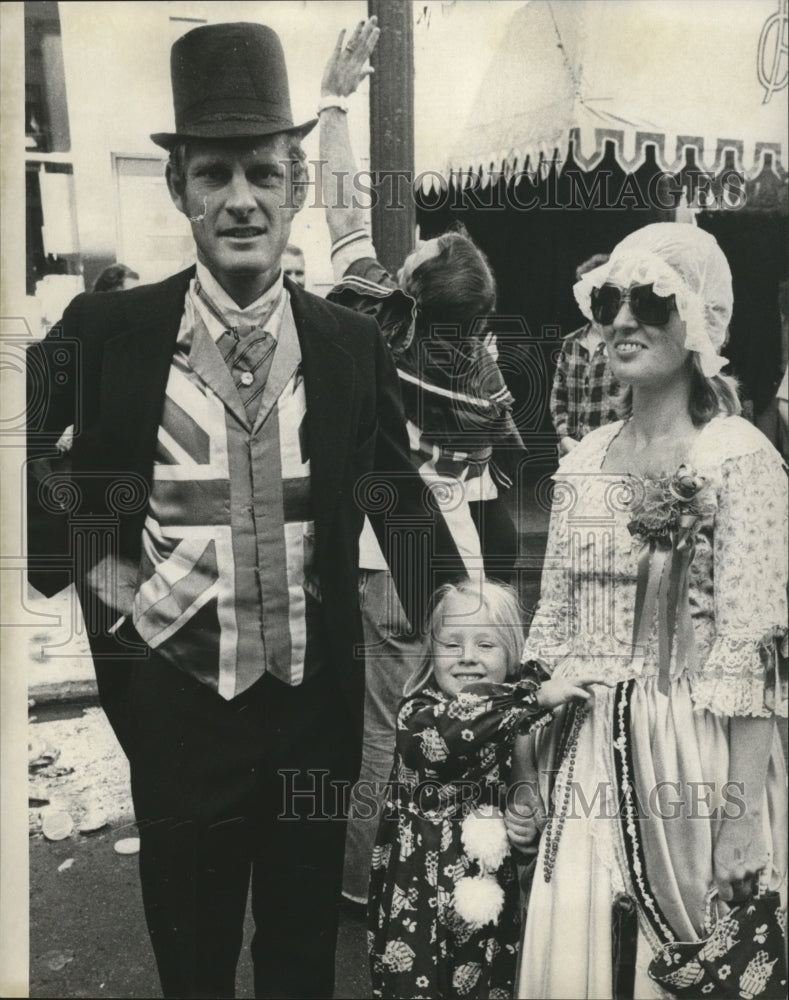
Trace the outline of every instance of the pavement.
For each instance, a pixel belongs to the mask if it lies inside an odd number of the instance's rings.
[[[30,931],[29,996],[45,998],[81,997],[150,998],[162,996],[144,920],[138,874],[138,854],[119,854],[115,847],[134,838],[137,834],[129,791],[128,766],[102,710],[96,704],[61,700],[37,705],[30,709],[29,736],[30,753],[29,784]],[[342,909],[336,965],[337,973],[336,996],[354,999],[371,996],[366,953],[366,921],[360,912]],[[251,962],[245,946],[238,968],[237,994],[241,999],[254,997]],[[250,942],[253,929],[248,916],[244,942]],[[62,835],[62,839],[52,840],[44,833]]]
[[[161,993],[142,911],[136,854],[118,854],[114,845],[137,835],[129,790],[128,764],[98,703],[95,676],[76,594],[70,589],[48,599],[31,590],[26,594],[29,727],[30,997],[159,997]],[[371,996],[366,951],[366,920],[356,909],[342,908],[336,966],[336,996],[353,999]],[[536,604],[548,516],[539,511],[525,519],[530,529],[521,533],[521,596],[529,612]],[[240,998],[253,997],[251,960],[245,946],[238,968],[237,994]],[[244,942],[249,942],[253,929],[248,915]],[[63,838],[54,840],[44,834],[53,830]]]
[[[54,702],[78,702],[97,698],[96,679],[78,600],[72,587],[49,599],[30,588],[28,592],[25,610],[29,613],[29,620],[39,623],[30,627],[27,648],[28,695],[39,705]]]

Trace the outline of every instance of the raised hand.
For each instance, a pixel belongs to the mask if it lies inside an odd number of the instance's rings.
[[[483,345],[495,362],[498,361],[499,355],[497,344],[497,336],[491,332],[487,332],[483,341]]]
[[[326,65],[321,84],[321,97],[334,96],[346,97],[355,92],[363,79],[374,72],[373,68],[366,64],[376,45],[380,33],[375,16],[357,25],[346,44],[344,44],[345,30],[340,31],[335,48]]]

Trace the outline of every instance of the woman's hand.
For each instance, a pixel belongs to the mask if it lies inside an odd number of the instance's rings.
[[[721,900],[738,904],[751,896],[755,889],[756,875],[766,866],[768,858],[763,830],[764,787],[773,740],[775,723],[773,718],[734,716],[729,719],[729,781],[740,787],[743,809],[740,815],[724,815],[713,850],[713,876]]]
[[[721,901],[740,904],[752,896],[756,889],[758,873],[767,866],[768,856],[763,834],[762,818],[759,813],[751,810],[738,817],[724,817],[713,851],[713,876]]]
[[[343,46],[345,30],[340,32],[336,46],[325,68],[321,85],[321,97],[333,96],[346,97],[354,93],[363,79],[375,71],[366,64],[376,45],[380,33],[376,18],[373,17],[366,21],[359,22],[348,41],[347,45]]]
[[[586,702],[594,696],[589,689],[593,684],[601,684],[607,686],[613,686],[611,681],[601,676],[589,676],[577,679],[552,678],[543,682],[537,692],[536,697],[538,705],[544,708],[553,709],[569,701]]]

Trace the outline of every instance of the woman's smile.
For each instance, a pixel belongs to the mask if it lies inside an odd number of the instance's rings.
[[[632,356],[638,353],[642,350],[647,350],[646,345],[636,341],[626,340],[620,342],[615,345],[614,350],[620,357],[625,358]]]

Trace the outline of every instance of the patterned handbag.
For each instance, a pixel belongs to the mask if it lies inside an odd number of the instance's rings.
[[[761,883],[759,893],[738,907],[730,910],[713,924],[713,913],[716,891],[709,893],[707,903],[706,928],[712,928],[707,937],[694,943],[673,942],[667,943],[649,965],[648,972],[651,978],[675,997],[702,998],[734,998],[770,1000],[787,997],[786,938],[786,916],[781,906],[778,892],[762,891]]]

